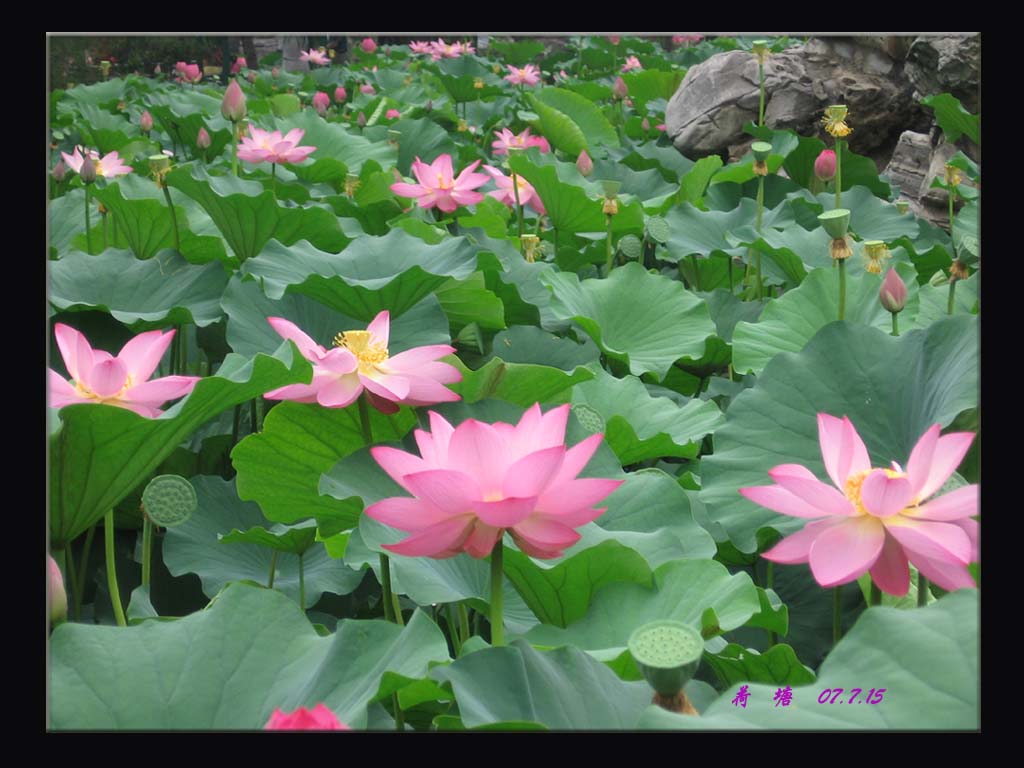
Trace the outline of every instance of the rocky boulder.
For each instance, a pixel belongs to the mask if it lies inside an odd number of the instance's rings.
[[[926,96],[947,92],[957,97],[969,112],[977,114],[979,105],[980,54],[980,37],[975,35],[924,36],[917,38],[911,46],[907,55],[905,70],[908,78],[920,96]]]

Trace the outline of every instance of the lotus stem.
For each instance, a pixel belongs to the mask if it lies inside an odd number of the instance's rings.
[[[833,595],[833,645],[837,644],[841,638],[842,634],[841,623],[841,595],[839,586],[832,589]]]
[[[470,631],[469,620],[467,610],[464,604],[459,603],[457,608],[458,612],[459,625],[463,644],[471,636]]]
[[[765,96],[765,81],[764,62],[759,60],[759,75],[760,87],[759,110],[759,127],[764,127]]]
[[[65,581],[66,585],[71,591],[72,601],[77,598],[80,589],[75,569],[72,548],[72,542],[68,542],[64,549],[57,552],[58,557],[54,559],[67,575]]]
[[[272,188],[273,198],[275,202],[277,202],[276,187],[276,163],[272,163]]]
[[[763,218],[764,198],[764,181],[765,177],[758,175],[757,207],[756,220],[755,224],[757,235],[761,234]],[[761,252],[755,250],[754,259],[755,259],[756,291],[757,299],[760,300],[763,296],[763,281],[761,267]]]
[[[881,590],[872,580],[870,591],[870,597],[869,606],[881,606]]]
[[[518,189],[518,176],[513,170],[511,174],[514,198],[515,200],[518,218],[518,235],[520,239],[520,247],[522,251],[522,243],[521,243],[524,232],[524,216]]]
[[[267,587],[269,589],[273,589],[275,580],[276,570],[276,565],[278,557],[278,550],[274,549],[272,553],[271,561],[269,571]]]
[[[114,545],[114,529],[113,510],[109,509],[105,514],[104,520],[105,536],[105,551],[108,589],[117,625],[126,628],[127,623],[121,601],[116,573]]]
[[[491,631],[491,645],[495,647],[504,646],[503,624],[503,542],[500,535],[491,554],[491,602],[490,609]]]
[[[176,215],[170,194],[169,189],[166,184],[161,184],[162,189],[166,200],[170,214],[175,246],[176,251],[181,252],[180,241],[177,222]]]
[[[101,223],[102,245],[102,251],[105,251],[107,248],[107,214],[101,211]]]
[[[232,172],[235,177],[238,177],[238,124],[233,122],[232,125]]]
[[[152,522],[147,514],[143,512],[144,519],[143,524],[142,563],[142,586],[148,586],[150,583],[151,571],[151,555],[153,531]]]
[[[85,219],[86,231],[87,251],[92,255],[91,227],[90,218],[90,194],[88,183],[85,187]]]
[[[453,652],[456,658],[460,655],[462,646],[464,639],[461,634],[461,625],[457,622],[456,615],[456,607],[450,602],[447,606],[447,621],[452,641]]]
[[[929,584],[928,579],[919,572],[918,573],[917,596],[917,607],[925,607],[927,603]]]
[[[392,694],[392,700],[396,727],[396,731],[404,732],[404,716],[399,703],[397,691]]]
[[[953,315],[955,303],[955,292],[957,280],[951,275],[949,286],[949,289],[947,305],[947,315]]]
[[[694,289],[698,291],[700,290],[699,271],[697,259],[695,254],[691,254],[691,262],[692,268],[694,272]]]
[[[612,242],[612,217],[610,214],[606,214],[607,225],[606,246],[607,257],[606,268],[606,277],[609,275],[613,267],[613,256],[614,254]]]
[[[838,266],[839,274],[838,289],[839,293],[838,300],[838,320],[844,320],[845,312],[846,284],[846,259],[838,259]]]
[[[84,587],[88,569],[87,567],[90,556],[92,543],[95,531],[95,524],[87,530],[82,558],[79,565],[76,582],[80,588],[75,592],[73,601],[74,617],[76,621],[80,618],[80,609],[83,598]]]
[[[899,336],[898,321],[898,313],[895,312],[891,313],[892,317],[892,336]]]
[[[305,603],[305,593],[304,570],[304,556],[301,552],[298,556],[299,562],[298,568],[299,582],[299,604],[302,611],[305,612],[306,608]]]
[[[774,578],[774,563],[771,561],[767,561],[765,576],[765,590],[773,588]],[[775,632],[770,630],[768,633],[769,638],[768,643],[769,648],[777,644],[778,640],[778,636]]]
[[[835,208],[840,210],[841,206],[842,172],[842,158],[843,140],[837,138],[835,141],[836,167],[835,180]]]

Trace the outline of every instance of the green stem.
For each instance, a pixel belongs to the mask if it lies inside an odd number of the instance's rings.
[[[757,206],[756,219],[755,225],[757,233],[761,233],[763,219],[764,197],[764,176],[758,176]],[[763,281],[761,267],[761,255],[760,251],[755,251],[756,287],[756,294],[759,301],[763,296]]]
[[[759,62],[760,99],[759,102],[759,127],[764,127],[765,92],[765,85],[764,66],[763,62]]]
[[[176,215],[170,194],[169,189],[166,184],[161,184],[163,191],[169,209],[172,225],[172,229],[174,237],[175,249],[180,253],[181,251],[177,220],[176,219]]]
[[[925,607],[927,603],[929,582],[928,579],[918,572],[917,599],[917,607]]]
[[[258,433],[263,431],[262,430],[264,415],[264,404],[262,395],[258,395],[254,400],[255,411],[254,426],[254,431]]]
[[[880,606],[881,604],[882,594],[880,588],[872,581],[870,591],[870,597],[869,606]]]
[[[891,313],[892,317],[892,336],[899,336],[898,322],[897,318],[899,313],[894,312]]]
[[[841,638],[842,634],[841,625],[841,596],[839,586],[832,589],[833,595],[833,645],[837,644]]]
[[[102,244],[102,251],[105,251],[107,247],[107,214],[101,213],[101,222]]]
[[[74,617],[77,621],[80,616],[80,611],[88,568],[88,563],[90,556],[92,543],[95,531],[95,524],[87,532],[81,562],[80,562],[76,581],[79,586],[79,590],[75,593],[73,606],[74,610]]]
[[[74,562],[72,548],[72,542],[69,542],[63,551],[63,564],[60,557],[54,558],[58,565],[63,565],[63,570],[66,574],[65,582],[66,588],[70,591],[72,600],[71,601],[72,606],[80,590],[80,586],[74,566]]]
[[[389,559],[385,554],[379,553],[380,578],[382,590],[382,601],[385,620],[391,622],[395,621],[393,609]]]
[[[840,321],[844,320],[845,312],[846,286],[846,259],[838,259],[839,279],[838,318]]]
[[[951,276],[949,285],[949,289],[947,307],[947,314],[951,316],[954,312],[956,279]]]
[[[269,571],[267,587],[269,589],[273,589],[276,575],[276,565],[278,557],[278,550],[273,550]]]
[[[842,170],[842,155],[843,141],[837,138],[835,142],[836,166],[835,183],[835,209],[841,208]]]
[[[187,325],[183,324],[179,326],[180,348],[179,373],[186,375],[189,373],[188,364],[188,344]]]
[[[272,163],[272,186],[273,198],[275,202],[277,202],[276,187],[276,163]]]
[[[231,443],[232,448],[237,444],[240,430],[241,412],[241,404],[234,406],[234,412],[232,428]]]
[[[606,214],[607,225],[606,246],[607,255],[606,274],[606,278],[610,273],[613,266],[612,224],[612,217],[610,214]]]
[[[367,447],[373,446],[373,437],[367,401],[365,397],[360,397],[357,402],[363,436]]]
[[[304,613],[306,609],[305,602],[304,564],[304,557],[302,553],[298,554],[299,562],[298,570],[299,580],[299,603],[301,609]]]
[[[114,530],[113,509],[105,513],[104,521],[105,537],[105,552],[108,588],[113,609],[118,626],[125,627],[127,623],[121,601],[116,573],[114,546]]]
[[[765,576],[765,589],[772,589],[774,581],[774,563],[771,561],[767,561]],[[773,631],[769,631],[768,636],[768,644],[769,648],[777,644],[778,640],[777,634]]]
[[[112,213],[110,213],[111,221],[111,225],[112,243],[114,247],[117,247],[118,234],[117,217]]]
[[[734,289],[733,261],[732,256],[727,254],[728,264],[728,274],[730,293],[733,293]]]
[[[515,172],[511,172],[511,176],[513,183],[513,191],[518,217],[518,235],[521,242],[524,232],[524,216],[519,194],[518,183],[518,178]]]
[[[86,228],[87,250],[91,255],[92,252],[91,230],[90,217],[90,185],[86,184],[85,187],[85,220]]]
[[[491,645],[495,647],[504,645],[503,623],[503,542],[500,535],[491,554],[491,602],[490,609],[491,631]]]
[[[392,701],[393,705],[396,728],[397,731],[402,732],[404,731],[404,716],[399,703],[397,692],[392,694]]]
[[[151,555],[153,531],[152,523],[148,515],[144,513],[143,531],[142,560],[142,586],[146,586],[150,584],[151,570]]]
[[[469,620],[467,610],[464,604],[459,603],[457,608],[460,631],[463,644],[471,636],[470,631]]]
[[[464,640],[460,632],[460,627],[456,618],[456,610],[454,604],[448,602],[447,607],[447,621],[452,641],[453,650],[456,658],[459,657]]]
[[[700,290],[699,275],[699,271],[697,259],[695,254],[691,254],[691,263],[694,274],[694,289],[698,291]]]
[[[237,123],[232,122],[232,172],[234,176],[238,177],[238,158],[237,154],[238,150],[238,128]]]

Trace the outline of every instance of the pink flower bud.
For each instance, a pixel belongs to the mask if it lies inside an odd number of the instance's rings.
[[[150,132],[153,127],[153,119],[148,110],[141,113],[139,124],[141,130],[146,133]]]
[[[235,79],[232,79],[227,88],[222,101],[221,110],[223,117],[233,122],[237,122],[243,119],[247,114],[245,94]]]
[[[49,575],[49,606],[50,622],[54,623],[64,620],[67,614],[67,598],[61,571],[53,557],[48,555]]]
[[[95,164],[90,154],[86,152],[82,163],[79,170],[79,174],[82,180],[86,184],[91,184],[96,181],[97,174]]]
[[[576,162],[576,166],[581,175],[588,176],[593,172],[594,166],[592,160],[585,150],[582,150],[579,155]]]
[[[158,75],[162,73],[162,69],[161,65],[158,63],[154,66],[153,70],[154,74]]]
[[[823,181],[828,181],[834,178],[837,164],[835,150],[827,149],[821,152],[815,161],[814,166],[814,172],[817,178]]]
[[[342,723],[333,712],[324,703],[319,703],[313,708],[300,707],[291,713],[284,713],[279,708],[275,709],[263,730],[351,730],[348,726]]]
[[[363,83],[365,84],[360,85],[360,92],[364,94],[371,95],[375,94],[375,90],[372,85],[368,83]]]
[[[621,40],[620,36],[616,36],[614,35],[609,37],[609,41],[614,45],[618,45],[619,44]]]
[[[243,68],[247,67],[247,63],[245,57],[238,57],[232,65],[230,71],[231,74],[236,74]]]
[[[360,111],[357,117],[357,125],[361,128],[365,127],[366,123],[367,123],[367,119],[364,112]]]
[[[274,79],[278,78],[279,72],[279,68],[277,67],[273,67],[271,71],[271,74]]]
[[[334,98],[337,103],[342,103],[347,100],[347,92],[345,88],[340,86],[335,89]]]
[[[377,49],[377,45],[375,41],[371,38],[367,37],[362,41],[360,45],[363,51],[369,54],[374,53]]]
[[[325,115],[330,104],[330,99],[327,93],[318,90],[314,95],[312,100],[312,104],[314,108],[321,117]]]
[[[201,149],[207,149],[211,144],[211,137],[204,127],[201,127],[198,132],[196,140],[196,145]]]
[[[648,132],[651,128],[649,120],[647,117],[644,117],[641,122],[641,127],[644,132]]]
[[[621,76],[617,76],[613,86],[613,96],[618,99],[621,100],[625,99],[628,95],[628,88],[625,82]]]
[[[52,170],[53,179],[58,183],[63,181],[66,175],[67,169],[63,161],[63,158],[60,158]]]
[[[249,83],[255,83],[257,79],[256,72],[252,70],[248,70],[246,77]]]
[[[895,270],[890,268],[883,281],[879,294],[880,302],[885,309],[892,313],[897,313],[903,310],[906,304],[908,293],[906,285]]]
[[[388,119],[392,119],[399,118],[400,114],[399,110],[393,108],[388,110],[387,111],[385,117]]]

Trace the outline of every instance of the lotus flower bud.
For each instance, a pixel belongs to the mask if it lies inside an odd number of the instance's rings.
[[[162,68],[161,66],[158,62],[154,67],[153,71],[155,75],[158,75],[162,74]]]
[[[140,129],[147,134],[153,129],[153,119],[148,110],[141,114],[139,122]]]
[[[247,63],[245,57],[237,57],[235,61],[232,65],[230,71],[231,74],[237,74],[243,68],[247,68]]]
[[[622,37],[615,35],[609,37],[609,42],[614,45],[619,45],[621,38]]]
[[[897,313],[903,310],[906,304],[908,293],[906,285],[895,270],[891,267],[885,277],[880,288],[879,297],[882,306],[891,313]]]
[[[277,67],[273,67],[271,71],[271,74],[274,79],[278,78],[279,72],[279,68]]]
[[[97,177],[96,167],[89,152],[85,152],[83,161],[80,167],[79,174],[82,180],[86,184],[90,184],[94,183]]]
[[[64,620],[67,614],[67,597],[61,572],[59,567],[53,557],[48,555],[49,575],[49,590],[48,588],[50,623],[56,623]]]
[[[342,103],[347,100],[347,92],[345,88],[340,86],[335,89],[334,98],[337,103]]]
[[[648,118],[644,117],[641,122],[641,128],[645,133],[650,131],[651,126]]]
[[[234,78],[226,89],[222,102],[221,109],[223,117],[233,122],[237,122],[245,118],[247,113],[246,106],[246,98],[244,93]]]
[[[582,150],[579,155],[576,162],[576,167],[580,174],[586,177],[592,173],[594,169],[593,161],[592,160],[585,150]]]
[[[371,38],[368,37],[363,39],[360,45],[361,49],[366,53],[370,54],[374,53],[377,49],[377,45],[375,41]]]
[[[277,707],[264,727],[264,730],[351,730],[348,726],[341,722],[333,712],[324,703],[319,703],[313,708],[300,707],[293,712],[286,713]]]
[[[52,176],[55,181],[59,183],[63,181],[66,176],[67,169],[63,161],[63,158],[60,158],[52,170]]]
[[[204,127],[201,127],[198,132],[196,140],[196,145],[201,149],[207,149],[211,144],[211,137]]]
[[[621,76],[617,76],[613,86],[613,98],[620,100],[624,100],[628,95],[628,88],[625,82]]]
[[[250,69],[247,73],[247,80],[251,83],[255,83],[257,79],[257,76],[255,72]]]
[[[367,119],[364,112],[360,111],[357,117],[357,125],[361,128],[365,127],[366,123],[367,123]]]
[[[834,178],[837,164],[835,150],[827,149],[821,152],[815,161],[814,166],[814,172],[816,177],[822,181],[829,181]]]
[[[385,115],[386,119],[396,119],[400,117],[400,113],[399,110],[393,108],[386,111]]]
[[[372,84],[365,83],[359,87],[360,92],[367,95],[372,95],[376,92]]]
[[[312,100],[312,104],[314,108],[320,116],[324,116],[326,113],[330,103],[330,99],[327,93],[318,90],[314,95]]]

